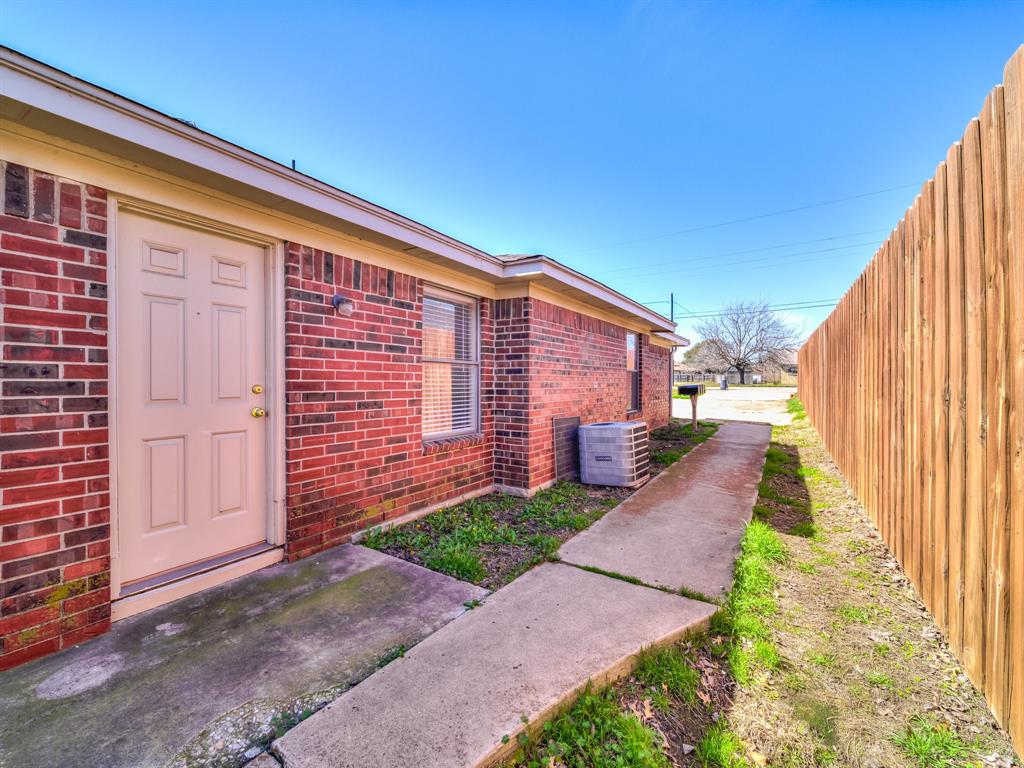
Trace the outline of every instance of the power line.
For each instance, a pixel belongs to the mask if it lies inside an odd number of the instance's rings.
[[[749,259],[736,260],[713,264],[678,269],[666,272],[657,271],[650,273],[634,274],[624,278],[624,282],[630,279],[648,279],[655,276],[684,274],[704,269],[715,268],[722,266],[732,266],[742,264],[756,263],[771,260],[786,259],[793,257],[815,254],[832,253],[852,248],[867,246],[877,246],[876,241],[867,241],[828,248],[778,255],[771,255]]]
[[[757,248],[734,251],[690,258],[675,259],[668,261],[640,265],[641,268],[660,267],[730,256],[743,255],[794,246],[804,245],[843,239],[856,236],[886,232],[890,232],[890,229],[880,229],[837,235],[815,239],[779,244]],[[635,270],[634,266],[606,270],[605,273],[614,273]]]
[[[761,309],[756,309],[752,310],[728,310],[710,313],[689,315],[686,319],[704,319],[725,316],[755,314],[761,311]],[[792,307],[783,309],[778,311],[799,310],[833,307],[839,302],[827,302],[829,303],[812,304]]]
[[[800,308],[801,305],[816,305],[824,303],[830,303],[835,304],[839,300],[821,299],[819,300],[803,300],[774,304],[770,304],[763,307],[759,307],[756,309],[791,309]],[[731,311],[728,307],[719,309],[710,309],[694,311],[686,310],[690,315],[717,314],[727,313]],[[662,304],[669,302],[666,300],[657,300],[648,302],[640,302],[645,305]]]
[[[735,269],[719,270],[715,270],[693,274],[685,274],[684,277],[691,280],[717,275],[782,267],[788,267],[801,264],[819,261],[835,257],[826,255],[824,256],[815,256],[808,258],[785,262],[777,262],[769,264],[739,267]],[[865,254],[843,254],[844,257],[870,257],[875,251]],[[676,273],[667,273],[668,276]],[[648,276],[648,279],[653,276]]]
[[[761,214],[683,229],[599,246],[553,254],[556,257],[586,253],[600,250],[686,234],[743,223],[828,206],[917,186],[917,183],[901,185],[834,199]]]

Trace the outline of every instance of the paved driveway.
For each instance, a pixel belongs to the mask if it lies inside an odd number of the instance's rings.
[[[698,401],[698,418],[763,422],[775,425],[789,425],[793,418],[786,410],[786,402],[790,396],[796,393],[796,387],[732,387],[728,390],[713,389],[709,383],[706,395],[701,396]],[[689,400],[673,399],[673,415],[682,418],[689,418],[691,414],[691,405]]]

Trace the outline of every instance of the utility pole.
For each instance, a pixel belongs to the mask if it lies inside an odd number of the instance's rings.
[[[670,321],[675,322],[674,315],[674,293],[670,293]]]

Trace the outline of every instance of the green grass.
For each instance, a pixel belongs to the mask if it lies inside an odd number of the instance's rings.
[[[766,451],[764,468],[763,472],[765,477],[776,475],[795,475],[799,470],[794,469],[799,461],[784,450],[776,443],[772,443]]]
[[[528,501],[516,497],[497,494],[464,502],[432,513],[416,521],[388,529],[376,529],[367,533],[362,543],[370,548],[395,552],[423,563],[427,567],[466,581],[480,583],[489,578],[488,560],[511,550],[518,553],[513,565],[504,565],[501,578],[508,581],[533,565],[553,557],[566,534],[585,529],[616,503],[614,499],[592,499],[584,487],[576,483],[562,482],[536,494]]]
[[[969,760],[973,752],[972,748],[959,737],[957,733],[945,724],[938,724],[922,717],[914,717],[904,729],[892,737],[892,741],[912,760],[921,768],[958,768],[971,764]]]
[[[820,536],[817,526],[812,521],[802,521],[792,525],[788,532],[791,535],[803,537],[803,538],[818,539]]]
[[[663,689],[676,698],[691,704],[696,701],[696,693],[700,678],[699,673],[691,665],[681,650],[677,646],[671,645],[660,648],[643,650],[639,656],[634,676],[643,686],[659,690]]]
[[[441,539],[438,544],[427,549],[422,554],[424,564],[429,568],[452,576],[465,581],[476,582],[486,577],[487,572],[478,553],[466,544],[447,537]]]
[[[712,618],[710,630],[731,640],[726,650],[730,671],[741,685],[750,682],[752,673],[757,669],[771,670],[779,667],[781,660],[773,642],[768,620],[777,610],[773,592],[776,581],[770,570],[771,565],[788,561],[788,554],[777,532],[763,522],[753,521],[747,527],[741,542],[741,554],[735,566],[735,582],[725,607]]]
[[[866,679],[869,684],[875,687],[890,689],[894,688],[894,684],[892,679],[890,676],[880,673],[870,672],[866,674]]]
[[[845,604],[836,609],[839,616],[847,623],[853,623],[868,624],[872,621],[868,610],[862,607]]]
[[[622,710],[611,690],[595,693],[588,688],[568,711],[552,721],[547,722],[534,741],[524,740],[519,752],[513,759],[513,765],[531,768],[543,768],[554,765],[570,768],[667,768],[670,764],[662,749],[662,741],[657,733],[643,724],[637,717]]]
[[[803,420],[807,418],[805,409],[801,401],[797,395],[794,395],[787,400],[786,407],[788,413],[792,414],[794,421]]]
[[[746,768],[749,764],[745,757],[743,745],[739,737],[730,731],[724,722],[720,721],[710,727],[696,746],[694,755],[700,765],[705,768]]]
[[[650,458],[651,462],[664,466],[671,465],[680,459],[685,454],[680,450],[664,450],[662,451],[652,452]]]

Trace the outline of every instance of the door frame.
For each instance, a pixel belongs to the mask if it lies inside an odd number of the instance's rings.
[[[285,248],[283,241],[222,222],[135,198],[111,193],[108,197],[107,268],[108,307],[108,421],[110,481],[110,541],[112,620],[117,620],[213,586],[283,559],[283,546],[285,542],[285,432],[284,299]],[[265,443],[266,476],[265,493],[267,550],[123,598],[120,556],[118,489],[118,381],[119,377],[117,292],[119,260],[118,217],[121,212],[132,213],[248,242],[264,249],[264,316],[267,423]]]

